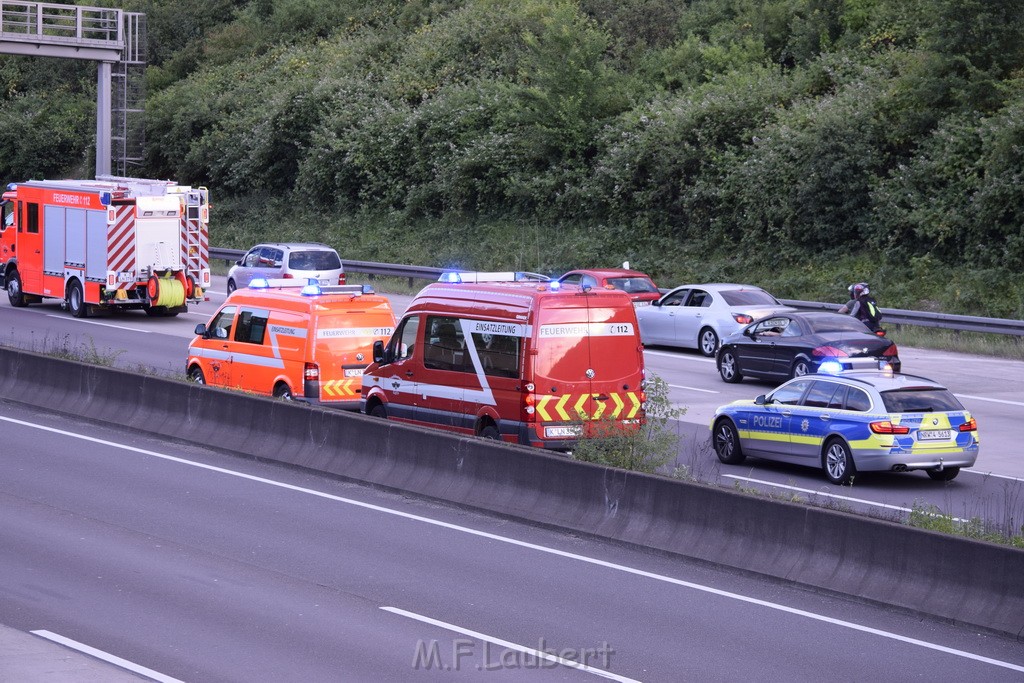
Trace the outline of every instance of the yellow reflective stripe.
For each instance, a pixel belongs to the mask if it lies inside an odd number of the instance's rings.
[[[626,419],[631,419],[636,416],[641,406],[641,402],[638,396],[633,392],[627,392],[627,396],[630,400],[632,404],[631,408],[626,416]]]
[[[606,403],[602,400],[599,399],[600,394],[592,394],[595,403],[597,407],[597,409],[592,419],[597,420],[601,418],[605,411],[606,407]]]
[[[611,415],[612,418],[618,418],[625,406],[623,401],[617,393],[612,393],[611,397],[615,405],[615,407]]]
[[[586,412],[583,408],[583,404],[589,399],[589,395],[583,393],[573,406],[579,418],[585,420],[589,418]]]
[[[542,395],[539,399],[536,406],[536,411],[542,421],[551,421],[552,419],[546,410],[546,404],[555,397],[551,395]]]
[[[555,406],[556,413],[564,420],[568,422],[571,418],[565,410],[565,404],[569,401],[570,395],[566,394],[561,396],[561,397]]]

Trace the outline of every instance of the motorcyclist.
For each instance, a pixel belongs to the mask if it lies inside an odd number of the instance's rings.
[[[880,324],[882,316],[875,300],[871,295],[869,287],[866,281],[849,285],[848,289],[851,299],[839,309],[840,313],[851,315],[862,321],[874,332],[878,332],[882,329]]]

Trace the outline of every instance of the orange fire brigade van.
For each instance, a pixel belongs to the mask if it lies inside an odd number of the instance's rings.
[[[373,362],[363,374],[362,411],[373,416],[439,427],[466,434],[559,450],[571,450],[591,419],[613,419],[627,425],[642,423],[644,364],[634,307],[628,295],[619,290],[583,288],[552,282],[483,282],[481,277],[475,281],[431,283],[415,297],[390,341],[374,345]]]
[[[190,344],[186,370],[189,379],[197,383],[214,385],[346,409],[359,409],[362,372],[370,361],[374,342],[387,340],[394,331],[395,319],[388,299],[361,285],[326,286],[289,279],[270,280],[258,278],[245,288],[234,291],[208,323],[196,325],[196,336]]]

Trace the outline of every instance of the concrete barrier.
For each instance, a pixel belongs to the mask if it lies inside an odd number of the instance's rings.
[[[555,454],[333,411],[0,348],[0,397],[6,400],[206,446],[236,454],[282,462],[516,518],[648,547],[904,608],[1018,637],[1024,635],[1024,551],[820,508],[768,500],[724,489],[575,462]]]

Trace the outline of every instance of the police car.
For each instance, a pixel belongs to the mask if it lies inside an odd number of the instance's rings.
[[[719,407],[710,424],[713,446],[719,459],[725,464],[739,464],[748,456],[821,468],[832,484],[849,484],[858,471],[899,471],[924,470],[933,480],[948,481],[956,477],[961,468],[974,466],[980,449],[976,421],[947,388],[922,377],[882,370],[857,370],[846,372],[826,366],[817,374],[793,378],[768,394]]]

